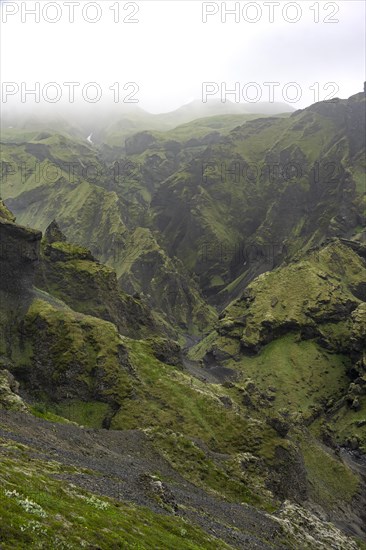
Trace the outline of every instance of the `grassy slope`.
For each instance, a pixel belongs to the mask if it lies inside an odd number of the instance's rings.
[[[217,548],[224,549],[230,547],[221,541],[209,536],[199,528],[191,525],[183,519],[153,512],[145,508],[119,502],[108,498],[96,496],[68,482],[55,479],[56,475],[69,474],[82,474],[84,470],[63,465],[55,461],[46,461],[32,456],[32,449],[19,443],[9,443],[5,438],[0,438],[1,485],[0,490],[0,543],[3,550],[32,548],[47,549],[51,547],[60,549],[99,548],[118,548],[146,550],[153,547],[159,549],[170,548],[195,550]]]
[[[261,489],[254,486],[259,482],[259,470],[254,471],[252,477],[243,475],[234,458],[244,452],[250,452],[270,459],[279,441],[274,431],[265,424],[252,421],[238,408],[226,409],[220,399],[228,392],[220,386],[209,386],[197,380],[193,382],[189,376],[178,369],[160,362],[154,357],[149,343],[118,336],[114,325],[98,319],[76,313],[69,309],[60,310],[44,301],[36,300],[31,306],[26,319],[26,326],[37,327],[37,338],[46,344],[44,348],[39,346],[30,327],[31,349],[25,359],[18,358],[16,373],[22,372],[28,379],[32,361],[53,367],[38,368],[38,384],[43,391],[34,394],[39,404],[33,409],[36,414],[52,419],[55,414],[88,426],[101,427],[105,418],[110,415],[110,407],[118,407],[109,427],[116,429],[144,429],[151,430],[152,437],[157,439],[183,475],[187,475],[185,468],[190,460],[193,464],[199,455],[203,470],[195,474],[196,482],[237,500],[258,503],[266,507],[272,499],[262,485]],[[214,465],[192,442],[196,437],[215,451],[229,453],[228,462]],[[183,446],[187,445],[190,452],[183,457],[171,441],[178,435]],[[118,356],[119,345],[128,352],[128,363],[121,365]],[[55,384],[64,388],[62,399],[54,398],[53,388]],[[103,385],[96,380],[95,361],[103,374]],[[50,378],[51,385],[45,383],[45,377]],[[66,379],[72,379],[74,383],[67,385]],[[82,400],[78,396],[82,392],[86,395]]]

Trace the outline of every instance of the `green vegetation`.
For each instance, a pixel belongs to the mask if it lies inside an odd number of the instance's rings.
[[[214,450],[223,452],[227,451],[254,450],[260,448],[260,437],[257,426],[233,410],[225,409],[218,396],[223,394],[222,388],[195,380],[193,387],[190,378],[187,374],[162,363],[153,357],[148,345],[143,342],[129,340],[126,344],[129,351],[129,357],[136,371],[137,378],[142,381],[135,389],[136,393],[126,400],[113,419],[111,427],[115,429],[123,429],[159,427],[166,429],[176,430],[187,436],[198,437],[207,443]]]
[[[337,443],[343,445],[347,445],[359,448],[364,455],[366,451],[366,396],[361,394],[358,398],[359,405],[359,409],[357,410],[350,408],[349,403],[342,406],[334,417],[330,419],[329,426]]]
[[[362,455],[366,452],[366,285],[362,113],[365,102],[361,94],[346,100],[319,103],[289,116],[262,116],[216,110],[213,116],[191,121],[196,106],[190,105],[171,116],[156,118],[140,111],[104,125],[91,145],[84,140],[83,129],[55,121],[44,127],[31,120],[21,128],[5,131],[2,169],[6,172],[0,203],[0,233],[2,276],[0,283],[0,387],[1,431],[0,546],[4,548],[227,548],[197,504],[181,509],[191,521],[180,519],[175,502],[183,490],[212,499],[214,510],[231,510],[225,521],[234,541],[242,523],[261,540],[291,548],[328,549],[331,540],[341,550],[356,549],[356,543],[336,528],[335,523],[360,533],[365,504]],[[142,460],[154,460],[154,476],[145,473],[133,480],[139,504],[149,502],[149,509],[101,496],[99,482],[125,442],[132,473]],[[52,443],[64,438],[70,446],[56,461],[20,443],[22,436],[7,435],[7,423],[19,418],[38,423],[40,438],[52,426]],[[73,449],[73,467],[61,463],[71,456],[72,436],[103,442],[98,450],[94,489],[89,493],[71,483],[87,473],[77,466],[90,449]],[[163,498],[165,488],[173,487],[172,498]],[[330,518],[327,524],[310,510]],[[7,202],[23,226],[16,224]],[[41,242],[41,234],[27,225],[46,231]],[[77,167],[71,179],[69,166]]]
[[[103,420],[108,416],[109,410],[108,404],[95,401],[87,402],[86,401],[64,401],[58,404],[55,404],[51,402],[39,403],[32,408],[33,414],[48,421],[66,423],[72,422],[82,426],[86,426],[94,428],[103,428]]]
[[[147,509],[92,494],[68,482],[57,480],[57,476],[68,474],[82,474],[83,470],[67,467],[54,461],[45,461],[31,457],[31,449],[21,444],[10,444],[2,438],[0,444],[2,450],[1,457],[0,515],[2,520],[0,526],[0,540],[3,550],[33,548],[46,549],[50,548],[75,549],[96,547],[116,549],[139,549],[144,550],[152,547],[158,549],[171,548],[196,550],[215,547],[223,550],[230,547],[223,542],[210,536],[181,518],[154,513]]]
[[[217,460],[210,459],[199,444],[181,434],[168,430],[163,433],[157,430],[147,431],[155,446],[169,461],[173,468],[196,485],[202,487],[206,490],[231,501],[251,504],[269,511],[274,511],[276,507],[272,495],[266,489],[260,476],[260,470],[255,463],[257,458],[249,453],[239,453],[235,455],[226,455],[225,459]]]
[[[359,480],[355,474],[346,466],[338,460],[327,451],[320,447],[316,441],[312,441],[309,437],[305,437],[301,442],[301,449],[303,454],[309,482],[311,497],[318,503],[326,508],[336,507],[340,500],[350,504],[358,490],[359,484]]]
[[[271,409],[278,410],[286,408],[291,412],[301,415],[305,419],[310,418],[330,400],[340,398],[347,389],[349,382],[346,372],[349,361],[346,357],[328,353],[313,341],[299,341],[298,336],[290,334],[275,340],[266,346],[259,355],[252,357],[245,357],[238,363],[227,363],[240,373],[239,383],[245,384],[246,380],[255,380],[255,384],[261,392],[265,392],[272,387]]]

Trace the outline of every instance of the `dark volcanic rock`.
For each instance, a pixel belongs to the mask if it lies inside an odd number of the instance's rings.
[[[365,93],[361,93],[350,97],[347,103],[346,119],[347,135],[349,143],[350,153],[353,156],[360,152],[364,151],[366,143],[366,130],[365,132],[366,115],[365,106],[366,108]]]
[[[25,290],[32,287],[35,270],[35,264],[39,261],[40,243],[42,236],[41,232],[26,228],[4,219],[0,217],[0,259],[1,271],[0,290],[13,293],[20,294]]]
[[[126,151],[127,155],[140,154],[150,147],[152,144],[156,142],[156,138],[152,134],[148,132],[140,132],[126,139],[125,144]]]
[[[285,446],[278,446],[275,451],[275,461],[269,486],[279,499],[291,499],[298,502],[304,501],[307,497],[308,491],[306,470],[302,456],[293,444]]]
[[[167,364],[175,366],[181,366],[182,362],[181,353],[181,349],[178,343],[169,339],[159,337],[155,337],[150,339],[149,340],[153,354],[159,360]]]
[[[66,237],[60,229],[56,221],[54,219],[49,226],[47,228],[44,235],[44,240],[49,244],[51,244],[55,242],[64,242],[66,241]]]

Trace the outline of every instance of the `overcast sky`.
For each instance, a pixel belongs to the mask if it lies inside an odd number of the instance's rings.
[[[113,101],[118,89],[114,84],[119,82],[119,101],[138,100],[139,106],[152,112],[166,112],[194,99],[202,100],[202,83],[214,83],[205,88],[218,100],[225,96],[225,88],[239,90],[242,103],[260,96],[262,102],[270,99],[268,82],[276,82],[273,99],[280,102],[287,98],[294,100],[301,90],[301,98],[292,104],[296,108],[301,108],[332,93],[339,97],[346,97],[361,90],[365,74],[365,2],[346,0],[334,2],[300,0],[296,2],[223,2],[227,10],[236,8],[238,13],[225,17],[221,2],[139,0],[135,2],[117,2],[80,0],[74,3],[74,22],[70,22],[72,8],[65,1],[43,2],[1,2],[1,76],[3,84],[2,102],[13,100],[20,101],[22,88],[34,88],[37,81],[46,98],[53,100],[61,90],[63,100],[69,101],[70,89],[64,82],[81,83],[75,90],[75,99],[88,104],[101,90],[103,99]],[[40,19],[37,23],[34,15],[26,12],[39,5]],[[26,104],[34,106],[34,97],[27,95]],[[227,95],[227,100],[238,101],[238,96]],[[93,81],[100,87],[83,87]],[[46,86],[53,81],[58,87]],[[46,101],[53,109],[57,105]],[[84,89],[87,99],[81,96]],[[255,86],[246,86],[254,81]],[[287,84],[296,82],[296,87]]]

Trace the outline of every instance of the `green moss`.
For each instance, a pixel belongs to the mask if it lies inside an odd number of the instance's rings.
[[[189,349],[189,358],[193,360],[199,360],[203,358],[207,352],[211,349],[212,345],[216,340],[218,334],[214,331],[209,334],[209,335],[205,337],[196,345]]]
[[[214,494],[235,502],[243,502],[264,508],[269,511],[274,510],[269,493],[260,482],[260,476],[254,465],[246,463],[244,469],[245,456],[238,454],[216,462],[205,453],[198,443],[186,437],[182,434],[170,431],[163,433],[158,430],[147,431],[157,450],[167,458],[174,469],[191,482]]]
[[[0,199],[0,220],[4,220],[10,222],[14,222],[15,220],[15,216],[12,214],[3,201],[3,200]]]
[[[334,437],[337,443],[342,445],[352,443],[352,441],[357,441],[361,452],[366,453],[366,395],[358,395],[359,406],[359,410],[351,409],[349,405],[345,404],[329,419],[329,425],[333,431]]]
[[[153,357],[146,343],[131,340],[125,343],[129,350],[129,356],[139,379],[143,382],[135,388],[136,392],[132,398],[124,400],[123,406],[113,419],[111,427],[115,429],[153,428],[158,427],[180,432],[188,437],[199,437],[214,449],[224,452],[237,452],[250,449],[254,451],[259,449],[266,432],[267,428],[263,426],[259,427],[234,410],[225,408],[217,396],[224,393],[222,388],[206,384],[195,379],[194,386],[191,377],[178,370],[163,364]]]
[[[180,261],[171,258],[158,243],[151,230],[144,228],[137,228],[127,240],[125,248],[116,268],[117,274],[121,287],[127,292],[132,293],[136,292],[146,297],[151,307],[164,313],[169,321],[177,326],[177,330],[194,333],[207,328],[216,318],[216,311],[206,303],[194,278],[189,274]]]
[[[35,417],[41,418],[50,422],[55,422],[63,424],[69,424],[71,420],[67,420],[64,416],[60,415],[60,416],[53,413],[48,410],[48,403],[37,403],[37,404],[30,406],[30,411]]]
[[[170,548],[195,550],[217,548],[223,550],[230,547],[220,540],[206,534],[200,528],[193,526],[182,519],[152,512],[148,509],[92,494],[64,480],[60,481],[54,479],[54,474],[71,473],[75,475],[84,473],[81,469],[66,467],[54,461],[45,462],[31,457],[29,448],[23,447],[20,453],[14,450],[1,440],[2,451],[0,459],[1,465],[0,514],[2,521],[0,525],[0,535],[1,545],[4,550],[16,548],[23,549],[31,547],[44,549],[53,548],[78,549],[82,547],[119,548],[147,550],[151,548],[161,549]]]
[[[79,258],[79,257],[83,259],[86,256],[90,255],[90,252],[86,248],[73,244],[66,242],[56,242],[47,246],[58,251],[63,252],[68,259]]]
[[[219,287],[224,285],[225,284],[224,280],[220,277],[216,275],[215,276],[211,278],[211,282],[210,286],[211,288],[215,287]]]
[[[57,404],[49,402],[40,403],[32,407],[32,413],[37,416],[51,422],[68,423],[72,422],[73,423],[98,429],[103,427],[103,422],[110,412],[110,408],[108,404],[95,401],[90,402],[80,401],[64,401]]]
[[[317,409],[330,399],[340,397],[348,386],[349,380],[346,374],[349,361],[346,357],[325,352],[313,340],[299,341],[296,335],[289,334],[272,342],[265,347],[259,355],[251,357],[243,357],[238,363],[231,362],[227,363],[239,373],[243,384],[247,378],[255,380],[255,385],[262,391],[266,392],[269,387],[273,387],[276,391],[272,393],[274,400],[270,401],[272,409],[277,410],[285,408],[294,413],[299,413],[304,418],[311,417]]]
[[[47,378],[45,383],[51,396],[52,386],[64,383],[65,377],[71,376],[70,393],[74,393],[72,384],[79,383],[79,392],[82,387],[84,394],[89,397],[95,393],[99,394],[101,399],[105,401],[121,403],[132,387],[127,365],[126,369],[121,368],[121,351],[123,347],[123,341],[116,328],[113,324],[93,317],[76,313],[69,309],[63,308],[58,309],[55,305],[36,298],[30,306],[26,319],[26,330],[33,347],[33,360],[42,365],[43,369],[39,369],[38,376]],[[96,367],[103,380],[103,389],[99,390],[96,378]]]
[[[337,506],[341,501],[350,503],[357,492],[359,481],[357,476],[345,465],[320,446],[316,441],[305,437],[300,444],[304,459],[310,486],[310,492],[311,496],[314,500],[328,509]]]

